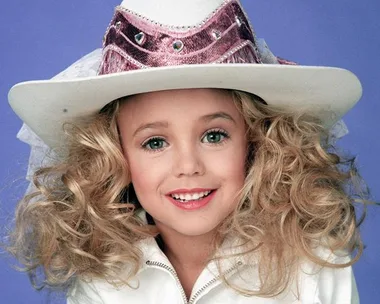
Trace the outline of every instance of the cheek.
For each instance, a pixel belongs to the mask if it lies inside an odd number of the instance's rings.
[[[233,195],[243,187],[246,175],[246,156],[245,141],[238,141],[240,142],[235,142],[227,149],[218,153],[208,156],[206,163],[206,167],[210,177],[220,181],[222,186],[226,190],[225,194],[229,196]]]
[[[126,153],[125,156],[128,163],[132,181],[135,190],[138,197],[140,201],[145,201],[149,200],[150,195],[156,194],[163,182],[168,173],[168,165],[167,161],[158,158],[152,157],[143,152],[129,151],[131,152]]]
[[[245,182],[246,176],[246,165],[247,149],[246,151],[247,144],[245,140],[242,140],[235,150],[233,154],[229,156],[229,160],[226,163],[224,170],[226,171],[225,176],[228,180],[226,184],[227,184],[230,191],[229,192],[232,196],[230,201],[233,201],[232,205],[235,205],[238,201],[234,199],[236,199],[236,195],[243,187]]]
[[[230,148],[226,152],[226,156],[225,154],[224,161],[219,165],[224,165],[222,166],[226,168],[223,170],[228,170],[230,174],[232,174],[235,176],[245,175],[245,167],[247,152],[247,143],[245,139],[243,134],[238,137],[234,142],[230,144]]]
[[[246,171],[245,169],[246,155],[245,151],[242,147],[242,149],[238,149],[228,155],[220,165],[219,163],[220,170],[231,185],[234,185],[234,187],[241,187],[244,183]]]

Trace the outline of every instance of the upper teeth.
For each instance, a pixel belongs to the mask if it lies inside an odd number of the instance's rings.
[[[197,193],[189,194],[171,194],[172,197],[176,199],[187,200],[196,200],[202,197],[206,196],[212,192],[210,191],[206,191]]]

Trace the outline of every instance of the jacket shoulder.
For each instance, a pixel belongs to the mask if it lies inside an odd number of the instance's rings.
[[[69,291],[67,297],[67,304],[104,304],[104,303],[94,282],[86,281],[80,279],[76,279],[76,280],[72,287]]]
[[[300,288],[302,296],[305,300],[305,303],[309,303],[306,299],[311,299],[311,297],[318,298],[321,304],[359,304],[359,296],[352,266],[338,267],[321,266],[309,261],[305,261],[300,268]],[[350,262],[351,258],[348,253],[343,251],[334,253],[326,248],[321,247],[316,250],[316,254],[326,261],[337,266],[346,264]]]

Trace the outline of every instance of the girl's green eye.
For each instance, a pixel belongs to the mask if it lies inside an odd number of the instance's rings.
[[[143,147],[149,150],[158,150],[163,148],[164,146],[164,140],[161,138],[152,138],[142,145]]]
[[[222,142],[225,138],[228,138],[228,134],[226,132],[219,130],[217,131],[211,131],[205,134],[204,138],[208,143],[218,143]]]
[[[207,141],[211,143],[220,142],[221,138],[221,134],[220,134],[213,132],[214,133],[210,133],[206,135]]]

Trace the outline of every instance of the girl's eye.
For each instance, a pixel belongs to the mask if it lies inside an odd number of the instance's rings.
[[[229,138],[228,134],[225,131],[221,130],[211,130],[206,133],[202,140],[203,143],[204,141],[204,140],[209,143],[216,144],[222,144],[225,139]]]
[[[152,138],[148,140],[141,145],[144,149],[149,150],[159,150],[163,148],[164,148],[165,140],[161,138],[155,137],[157,138]]]

